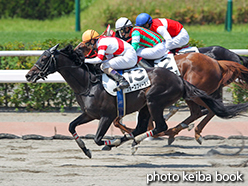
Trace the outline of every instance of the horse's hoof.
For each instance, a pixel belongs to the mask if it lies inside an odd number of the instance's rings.
[[[110,146],[106,145],[101,149],[105,151],[109,151],[113,148]]]
[[[138,149],[138,146],[132,146],[131,149],[131,153],[133,156]]]
[[[91,151],[89,149],[85,149],[87,150],[84,150],[85,155],[89,157],[91,160],[92,156]]]
[[[194,123],[192,123],[188,125],[188,131],[191,131],[194,127]]]
[[[202,136],[199,136],[199,138],[195,140],[200,144],[201,145],[203,140]]]
[[[175,138],[173,137],[169,137],[168,140],[168,145],[171,145],[175,140]]]
[[[135,146],[139,144],[135,141],[137,140],[133,140],[132,145],[133,148]]]

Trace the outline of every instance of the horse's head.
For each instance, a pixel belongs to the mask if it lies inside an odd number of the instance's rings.
[[[56,65],[55,54],[58,53],[57,49],[59,45],[60,44],[58,44],[53,47],[43,52],[43,53],[38,60],[25,76],[27,80],[28,81],[34,83],[38,80],[42,78],[43,79],[47,77],[47,75],[48,75],[55,72],[56,70]]]
[[[68,68],[81,67],[81,66],[84,62],[84,56],[82,52],[78,50],[73,50],[73,47],[70,45],[58,51],[57,48],[58,48],[58,44],[53,47],[47,50],[42,54],[38,60],[26,75],[27,82],[28,81],[33,83],[37,82],[37,80],[41,79],[45,79],[48,75],[54,73],[55,71],[59,71],[63,69]]]

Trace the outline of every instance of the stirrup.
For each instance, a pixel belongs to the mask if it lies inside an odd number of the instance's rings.
[[[116,91],[120,91],[121,89],[128,88],[129,87],[129,83],[127,81],[123,81],[125,82],[122,82],[115,88],[112,90],[116,92]]]

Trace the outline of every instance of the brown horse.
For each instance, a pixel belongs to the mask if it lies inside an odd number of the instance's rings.
[[[203,54],[199,53],[189,53],[187,54],[176,55],[175,58],[178,67],[182,77],[184,79],[198,88],[217,98],[221,99],[221,92],[222,88],[232,82],[236,79],[240,80],[242,86],[246,87],[241,81],[248,83],[248,68],[242,65],[235,62],[229,61],[218,61]],[[207,114],[207,115],[198,125],[195,129],[195,138],[201,145],[202,141],[201,132],[208,122],[216,115],[212,112],[206,112],[206,110],[202,110],[200,106],[196,104],[191,100],[185,100],[190,110],[190,116],[175,127],[158,135],[169,135],[169,145],[174,141],[174,137],[182,130],[188,128],[189,124],[204,115]],[[132,132],[135,129],[131,129],[124,126],[119,122],[120,118],[116,118],[114,121],[114,125],[124,131],[128,133]],[[86,55],[89,51],[89,49],[84,48],[84,52]]]
[[[215,95],[216,98],[221,98],[221,91],[224,86],[226,86],[237,79],[239,80],[240,84],[243,88],[247,88],[246,84],[242,83],[244,82],[248,83],[248,68],[242,65],[232,61],[220,60],[218,61],[214,59],[200,53],[191,53],[187,54],[174,56],[182,78],[194,85],[198,88],[205,91],[210,95]],[[189,124],[199,118],[205,114],[198,105],[196,105],[190,100],[186,100],[186,102],[189,107],[191,115],[174,128],[170,129],[163,134],[169,135],[169,144],[174,141],[174,136],[178,134],[182,130],[188,127]],[[208,113],[206,117],[199,123],[195,129],[195,138],[201,145],[202,141],[201,132],[206,125],[211,119],[214,115],[212,113]]]

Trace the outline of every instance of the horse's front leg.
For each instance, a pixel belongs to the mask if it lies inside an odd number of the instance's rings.
[[[82,124],[84,124],[93,120],[93,118],[89,117],[85,112],[83,113],[70,123],[69,128],[69,130],[72,135],[80,148],[82,149],[86,156],[88,156],[90,159],[92,156],[90,150],[86,148],[85,144],[84,143],[80,137],[78,135],[75,129],[76,129],[76,127]]]

